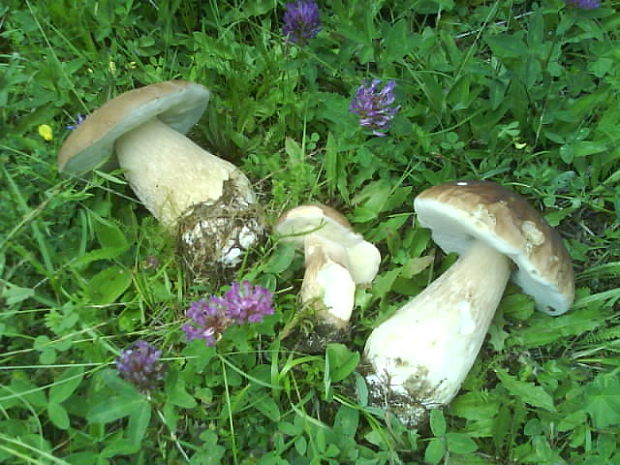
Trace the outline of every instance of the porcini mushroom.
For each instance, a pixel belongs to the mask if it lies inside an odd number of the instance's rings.
[[[198,277],[212,270],[213,265],[230,268],[240,263],[242,252],[256,241],[263,228],[254,192],[248,179],[235,165],[208,152],[186,137],[185,133],[197,122],[207,107],[210,92],[200,84],[178,80],[157,83],[126,92],[109,101],[81,122],[65,141],[58,154],[58,168],[63,173],[79,175],[102,165],[114,153],[130,185],[144,206],[168,229],[177,233],[177,243],[184,262],[192,273]]]
[[[345,340],[348,336],[349,321],[353,312],[356,285],[371,283],[377,273],[381,258],[378,249],[359,234],[353,231],[352,227],[344,216],[332,208],[318,204],[299,206],[288,211],[279,218],[274,230],[285,241],[292,241],[297,247],[303,247],[305,259],[305,270],[300,293],[300,298],[302,305],[310,306],[315,316],[313,330],[303,342],[302,347],[309,352],[321,352],[328,342],[337,342]]]
[[[413,426],[424,420],[428,409],[445,406],[455,396],[476,358],[509,278],[534,298],[538,310],[551,315],[560,315],[568,310],[574,298],[574,279],[570,257],[559,236],[523,197],[493,182],[454,182],[429,188],[417,196],[413,204],[420,224],[432,230],[432,239],[446,252],[456,252],[461,256],[449,269],[412,300],[372,331],[365,347],[364,356],[368,366],[366,378],[372,397],[383,403],[386,398],[394,413],[405,423]]]

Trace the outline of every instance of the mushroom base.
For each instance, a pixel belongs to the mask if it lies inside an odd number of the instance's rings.
[[[304,353],[315,354],[323,354],[328,344],[333,343],[346,343],[350,341],[351,335],[349,327],[339,327],[328,322],[316,321],[306,325],[302,322],[301,327],[297,328],[292,336],[295,343],[294,349]]]
[[[367,383],[369,404],[383,409],[398,418],[408,428],[419,428],[428,422],[430,410],[434,408],[444,408],[445,404],[430,403],[429,399],[437,398],[437,387],[432,385],[425,380],[427,374],[421,373],[408,379],[411,388],[403,392],[394,389],[387,373],[377,374],[373,369],[372,364],[364,359],[360,366],[360,372],[365,378]]]
[[[194,282],[209,282],[217,284],[226,281],[231,270],[242,262],[244,252],[255,243],[264,234],[265,228],[264,212],[258,204],[249,202],[231,179],[224,182],[222,195],[216,200],[203,202],[193,205],[182,214],[178,221],[176,241],[178,254],[184,268]]]
[[[300,308],[293,319],[283,328],[279,339],[287,341],[286,346],[293,350],[311,354],[323,354],[328,344],[333,343],[348,343],[351,339],[351,331],[348,323],[329,314],[319,298],[315,298],[307,302],[299,301]]]

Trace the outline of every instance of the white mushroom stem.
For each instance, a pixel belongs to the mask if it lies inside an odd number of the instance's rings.
[[[453,266],[423,291],[372,332],[365,347],[365,357],[372,367],[372,372],[366,377],[371,387],[398,395],[429,408],[445,405],[455,396],[475,360],[505,288],[511,271],[509,259],[500,253],[477,240]]]
[[[174,227],[178,218],[192,205],[204,202],[215,201],[222,196],[224,181],[233,180],[239,191],[248,203],[254,202],[254,195],[249,181],[236,166],[207,152],[182,134],[169,127],[158,119],[154,118],[121,136],[116,142],[115,148],[119,163],[129,183],[138,197],[146,207],[161,223],[170,228]]]
[[[310,234],[304,239],[305,271],[300,295],[303,304],[318,304],[318,317],[339,329],[343,329],[347,326],[351,316],[354,304],[355,289],[356,285],[348,269],[343,265],[345,253],[337,247]]]

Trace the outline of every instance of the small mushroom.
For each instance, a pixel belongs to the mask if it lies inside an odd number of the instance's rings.
[[[303,306],[309,306],[314,312],[314,327],[300,345],[305,350],[312,352],[321,352],[327,343],[343,341],[349,337],[349,322],[353,310],[356,285],[371,283],[377,273],[381,258],[378,249],[353,230],[346,218],[334,209],[322,204],[299,206],[288,211],[279,218],[275,227],[276,233],[282,236],[282,240],[292,242],[299,247],[303,247],[305,258],[305,271],[300,293],[300,299]]]
[[[373,331],[367,341],[364,352],[367,368],[366,379],[373,398],[382,404],[388,398],[388,405],[404,423],[413,426],[425,420],[428,409],[446,406],[455,396],[476,358],[509,278],[535,299],[538,310],[550,315],[560,315],[568,310],[574,298],[574,279],[570,257],[559,236],[523,197],[492,182],[457,182],[435,186],[417,195],[414,206],[419,222],[432,230],[432,238],[446,253],[457,252],[460,256],[456,263],[423,291]]]
[[[249,180],[236,166],[206,151],[184,135],[197,122],[207,107],[210,93],[204,86],[195,83],[177,80],[158,83],[126,92],[106,103],[80,123],[65,141],[58,154],[59,172],[75,175],[79,175],[103,165],[114,153],[130,185],[145,207],[168,229],[177,234],[177,243],[183,262],[197,280],[213,272],[214,265],[222,269],[235,266],[241,261],[242,253],[254,243],[263,231],[262,216]]]

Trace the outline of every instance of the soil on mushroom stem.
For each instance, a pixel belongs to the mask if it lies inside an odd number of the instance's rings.
[[[349,328],[339,328],[329,323],[319,322],[313,322],[306,325],[302,324],[298,327],[294,329],[290,338],[293,343],[293,349],[304,353],[315,354],[323,354],[326,348],[329,343],[340,343],[345,344],[350,342],[351,334]]]
[[[291,322],[283,330],[280,336],[284,343],[284,345],[292,350],[310,354],[323,354],[326,348],[329,343],[339,343],[346,344],[351,341],[351,326],[340,327],[336,324],[331,322],[324,314],[326,310],[325,306],[321,300],[317,298],[303,304],[298,297],[298,308],[295,316]]]
[[[223,191],[219,199],[213,202],[205,202],[193,205],[181,216],[177,227],[176,246],[181,263],[191,282],[198,283],[208,283],[216,287],[226,283],[232,278],[235,268],[243,261],[245,252],[258,242],[265,232],[265,215],[261,206],[256,203],[249,203],[240,192],[234,182],[229,180],[224,182]]]
[[[366,378],[369,405],[383,409],[386,413],[394,415],[399,418],[401,422],[407,426],[422,429],[426,428],[428,424],[430,409],[445,407],[439,404],[433,404],[428,400],[437,397],[437,391],[441,389],[441,385],[433,387],[426,380],[428,369],[420,367],[415,375],[410,376],[404,384],[407,393],[397,392],[391,388],[392,384],[388,373],[376,373],[371,363],[364,356],[357,370]]]

